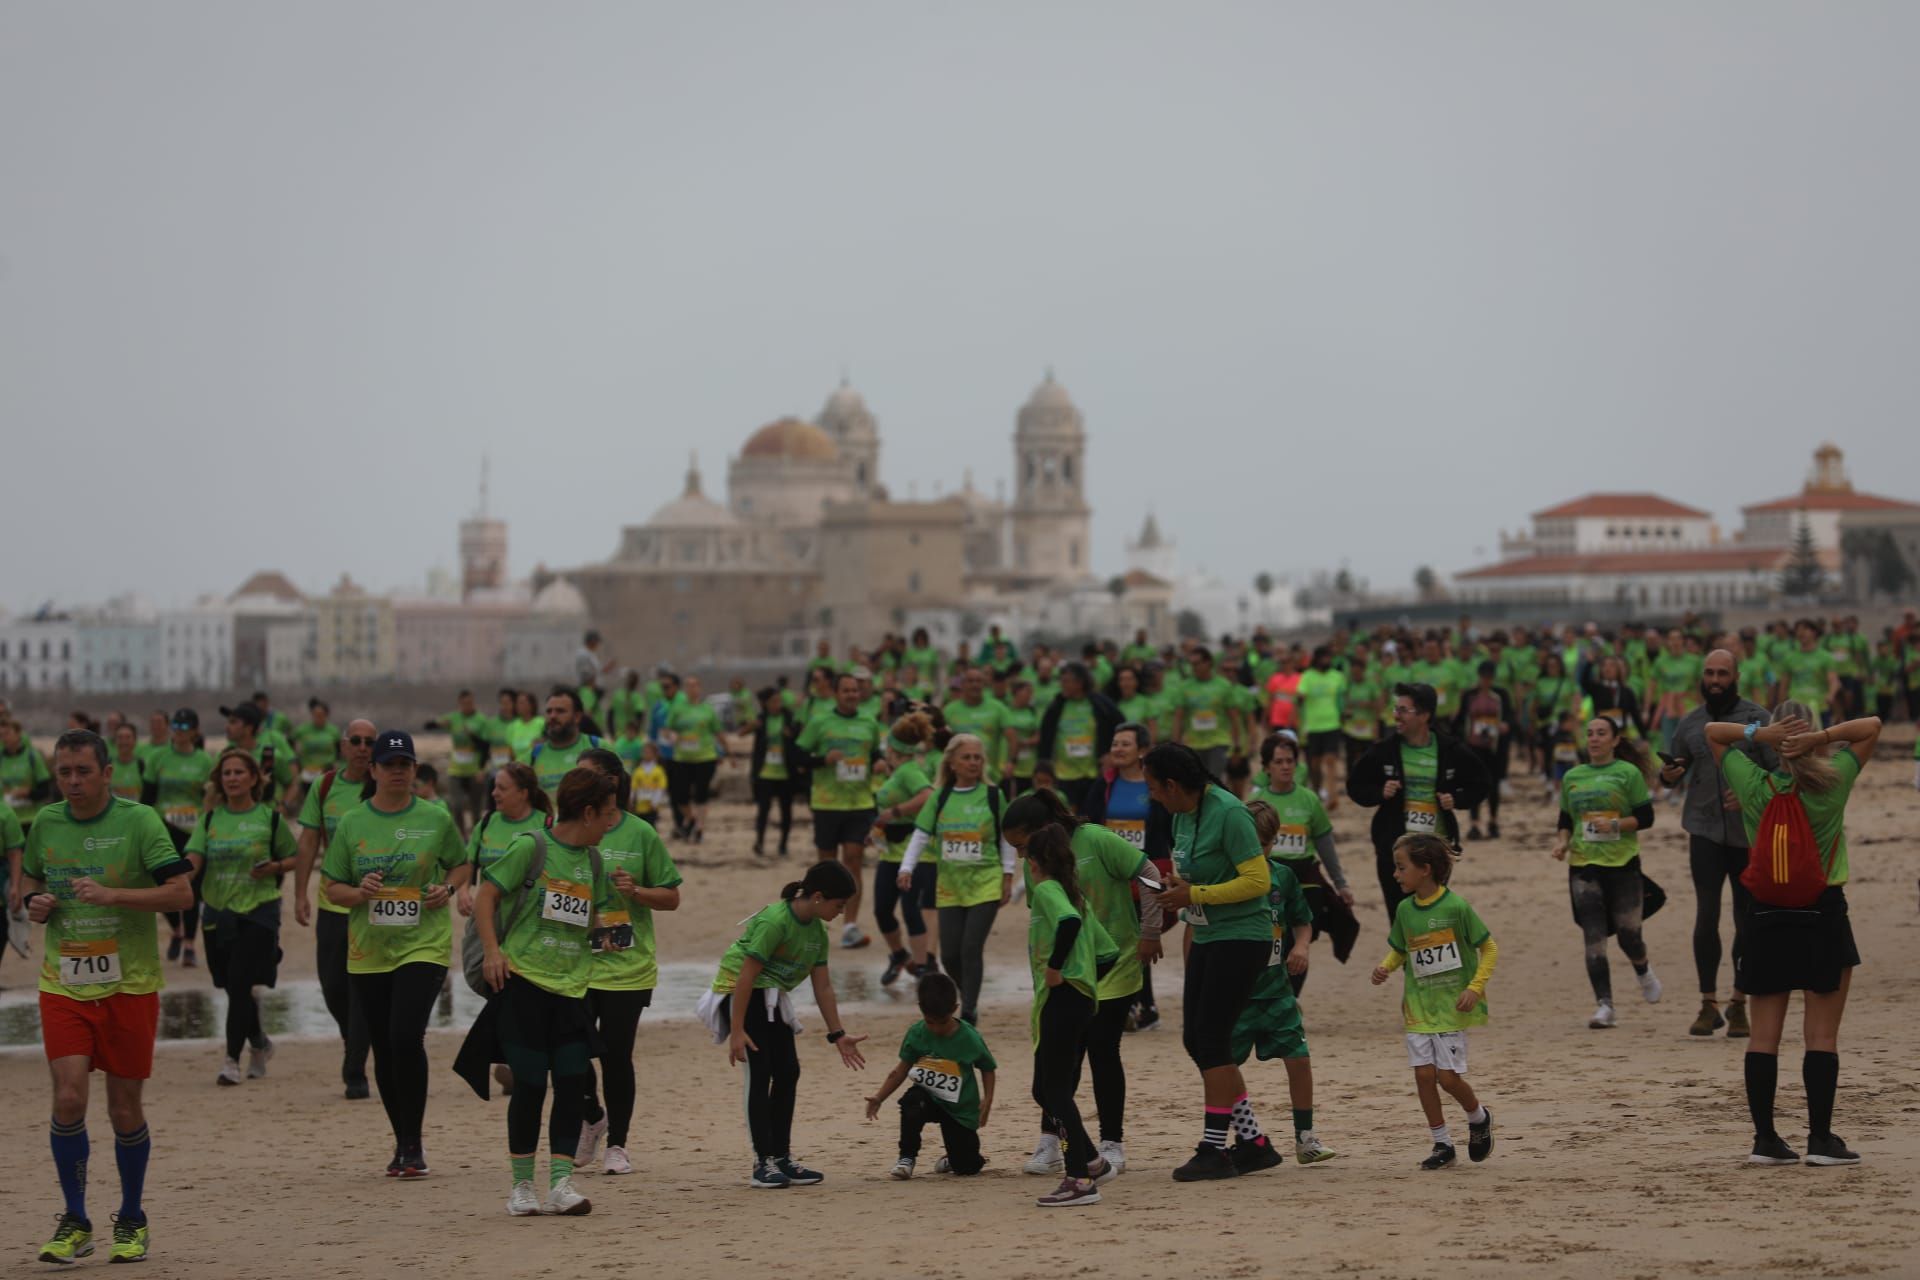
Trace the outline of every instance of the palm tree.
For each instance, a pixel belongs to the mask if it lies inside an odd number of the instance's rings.
[[[1438,578],[1431,566],[1421,565],[1414,574],[1414,582],[1421,598],[1432,599],[1438,595]]]

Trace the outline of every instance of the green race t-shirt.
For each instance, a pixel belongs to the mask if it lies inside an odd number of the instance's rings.
[[[330,722],[319,726],[309,721],[294,728],[292,738],[295,754],[303,776],[310,781],[337,761],[342,734],[339,727]]]
[[[785,754],[788,734],[792,726],[791,718],[785,712],[777,712],[764,717],[765,750],[758,776],[761,780],[786,781],[790,776]]]
[[[0,808],[0,856],[23,848],[25,839],[23,828],[9,808]]]
[[[857,811],[875,808],[872,767],[887,733],[877,720],[862,715],[844,716],[837,709],[812,720],[802,729],[796,744],[808,754],[824,761],[828,755],[838,751],[840,758],[835,763],[817,765],[812,772],[811,808],[820,811]]]
[[[363,803],[362,796],[365,780],[355,781],[348,779],[343,771],[335,771],[332,784],[326,783],[324,774],[308,790],[303,800],[298,819],[298,825],[319,834],[319,849],[323,857],[342,816]],[[319,910],[337,914],[348,914],[348,909],[333,903],[322,890],[317,897]],[[323,814],[321,791],[326,790]]]
[[[455,711],[442,718],[450,736],[449,778],[478,777],[483,758],[488,753],[493,733],[492,718],[478,712],[468,715]]]
[[[446,808],[414,799],[402,810],[389,814],[366,802],[346,812],[335,827],[321,867],[324,880],[358,887],[365,875],[377,871],[384,875],[380,896],[349,908],[348,973],[387,973],[409,963],[448,964],[451,957],[451,928],[447,907],[426,908],[421,898],[425,889],[445,881],[447,873],[462,862],[464,854],[456,825]]]
[[[1031,779],[1039,769],[1037,736],[1041,715],[1040,710],[1031,702],[1025,707],[1004,703],[1003,727],[1016,735],[1021,744],[1008,766],[1007,771],[1013,778]],[[1001,755],[1004,760],[1008,749],[1004,737],[1001,744]]]
[[[1247,802],[1261,800],[1273,807],[1280,820],[1280,829],[1271,853],[1272,857],[1295,863],[1310,863],[1316,859],[1316,840],[1332,831],[1331,822],[1319,797],[1312,789],[1295,784],[1285,793],[1272,791],[1268,779],[1259,776],[1251,789]]]
[[[931,788],[931,782],[921,765],[915,761],[905,761],[893,771],[876,795],[876,805],[882,810],[904,804]],[[881,862],[897,863],[903,859],[914,825],[910,820],[888,824],[886,852],[879,857]],[[922,855],[922,862],[938,863],[938,849],[931,842]]]
[[[1561,784],[1561,809],[1572,819],[1569,866],[1621,867],[1639,855],[1638,832],[1612,833],[1610,819],[1630,817],[1633,811],[1651,800],[1645,777],[1631,764],[1617,758],[1601,768],[1587,763],[1574,766],[1566,775]]]
[[[1132,882],[1147,862],[1145,853],[1106,827],[1083,822],[1075,831],[1070,844],[1076,860],[1076,876],[1089,911],[1118,950],[1117,960],[1098,982],[1097,998],[1102,1001],[1136,993],[1142,986],[1142,964],[1138,953],[1139,923],[1132,895]]]
[[[585,997],[592,961],[589,937],[591,928],[611,904],[610,871],[604,866],[596,880],[588,848],[570,845],[548,834],[542,875],[499,946],[515,972],[545,991],[567,998]],[[533,833],[522,833],[483,874],[502,892],[502,903],[511,904],[523,887],[539,844]]]
[[[1091,998],[1095,997],[1099,961],[1115,955],[1114,945],[1096,920],[1086,916],[1071,903],[1059,882],[1044,880],[1035,883],[1028,895],[1030,913],[1028,947],[1035,994],[1030,1025],[1034,1045],[1040,1044],[1041,1011],[1052,990],[1044,980],[1060,923],[1067,918],[1082,919],[1082,926],[1060,972],[1064,982]]]
[[[986,779],[990,783],[1002,776],[1006,760],[1006,731],[1009,726],[1010,707],[989,696],[984,696],[977,706],[958,699],[944,704],[942,711],[949,729],[954,733],[968,733],[982,738],[987,760]]]
[[[1833,674],[1832,656],[1828,651],[1818,648],[1808,651],[1796,647],[1782,651],[1773,665],[1786,684],[1785,697],[1805,704],[1813,714],[1817,724],[1826,713],[1830,687],[1829,677]]]
[[[704,703],[689,703],[678,705],[667,718],[666,727],[675,734],[674,759],[681,763],[706,763],[717,759],[720,728],[717,714],[712,707]]]
[[[777,988],[788,993],[810,977],[814,969],[827,964],[828,940],[825,924],[818,919],[802,923],[794,914],[788,901],[780,901],[763,908],[750,919],[743,934],[725,952],[711,990],[721,993],[733,993],[745,958],[751,956],[763,965],[754,982],[754,990]]]
[[[625,897],[616,889],[610,889],[610,902],[600,913],[601,932],[595,933],[589,988],[608,991],[651,990],[657,985],[658,973],[653,908]],[[621,820],[601,841],[600,847],[609,882],[615,871],[624,870],[640,888],[677,888],[683,880],[653,825],[626,814]]]
[[[1828,885],[1846,885],[1851,874],[1844,825],[1846,804],[1862,766],[1850,747],[1844,747],[1830,757],[1840,784],[1825,792],[1798,791],[1821,858],[1828,869]],[[1742,752],[1729,750],[1722,760],[1723,773],[1740,804],[1748,841],[1755,839],[1761,818],[1775,791],[1792,789],[1792,776],[1785,771],[1770,775]]]
[[[1349,683],[1344,700],[1341,728],[1349,737],[1364,741],[1373,741],[1378,737],[1385,691],[1377,677],[1369,676]]]
[[[1440,821],[1436,792],[1438,773],[1437,739],[1430,738],[1425,747],[1415,747],[1403,739],[1399,747],[1402,771],[1404,776],[1403,807],[1406,833],[1442,835],[1445,829]]]
[[[212,772],[213,760],[205,751],[180,752],[170,746],[168,750],[154,755],[148,777],[156,783],[155,807],[167,826],[184,834],[191,833],[203,808],[206,783]]]
[[[483,816],[466,842],[466,859],[474,865],[475,877],[473,883],[477,884],[479,874],[487,870],[502,857],[515,838],[527,832],[546,829],[549,821],[547,813],[531,808],[526,816],[518,820],[510,819],[496,809]]]
[[[930,836],[929,852],[938,852],[939,869],[936,893],[936,907],[964,907],[999,901],[1002,895],[1001,832],[995,816],[995,788],[980,783],[974,787],[949,791],[943,802],[939,792],[922,807],[916,817],[916,827]]]
[[[1341,728],[1341,699],[1348,689],[1348,679],[1342,672],[1335,670],[1322,671],[1310,669],[1301,675],[1296,693],[1302,708],[1302,729],[1309,734],[1335,731]]]
[[[904,1036],[898,1059],[910,1064],[907,1079],[910,1087],[922,1088],[955,1120],[969,1128],[978,1128],[979,1095],[975,1071],[997,1072],[997,1064],[976,1028],[957,1019],[952,1035],[934,1035],[922,1020],[912,1024]]]
[[[41,802],[33,797],[33,792],[44,783],[50,783],[52,775],[46,760],[32,743],[23,742],[19,751],[11,753],[0,751],[0,791],[4,792],[9,809],[23,825],[31,824],[41,809]]]
[[[1293,997],[1290,976],[1285,967],[1285,958],[1291,946],[1293,928],[1312,925],[1312,913],[1299,880],[1292,869],[1282,859],[1274,858],[1270,860],[1271,886],[1266,900],[1272,931],[1272,947],[1267,966],[1255,983],[1250,1001]]]
[[[151,888],[159,884],[152,873],[183,861],[157,814],[148,806],[112,797],[101,814],[85,821],[74,818],[64,800],[42,808],[26,837],[22,866],[24,877],[44,883],[57,902],[46,923],[39,991],[90,1002],[116,993],[143,994],[160,991],[164,985],[158,954],[156,912],[85,904],[74,895],[74,881],[84,877],[110,888]]]
[[[1698,654],[1683,653],[1678,655],[1663,653],[1652,665],[1652,678],[1655,689],[1662,695],[1678,694],[1683,696],[1683,709],[1689,709],[1699,701],[1698,688],[1705,660]]]
[[[1389,935],[1389,947],[1405,956],[1402,1012],[1405,1028],[1409,1033],[1444,1034],[1487,1023],[1488,1005],[1484,997],[1471,1012],[1461,1013],[1454,1007],[1478,969],[1478,951],[1492,935],[1470,905],[1451,890],[1443,888],[1439,896],[1422,905],[1411,895],[1398,903]]]
[[[1196,886],[1223,884],[1238,878],[1237,864],[1264,855],[1251,818],[1241,801],[1221,787],[1208,785],[1196,812],[1177,813],[1172,816],[1173,861],[1180,878]],[[1184,910],[1196,944],[1224,940],[1264,940],[1269,936],[1265,898],[1257,897],[1240,902],[1190,906]]]
[[[1179,705],[1184,714],[1183,734],[1185,743],[1197,751],[1231,745],[1234,708],[1239,704],[1238,687],[1218,674],[1205,681],[1186,681],[1181,688]]]
[[[143,794],[145,773],[143,758],[137,748],[131,761],[116,756],[110,761],[111,773],[110,787],[116,797],[139,802]]]
[[[205,814],[189,836],[185,851],[204,858],[202,892],[206,905],[217,911],[228,911],[244,915],[281,897],[279,877],[253,878],[251,868],[262,860],[283,860],[296,855],[296,840],[288,824],[279,821],[271,804],[257,803],[237,813],[224,804]]]
[[[581,755],[597,746],[595,740],[581,732],[566,747],[558,747],[544,737],[533,744],[526,758],[538,777],[542,789],[550,799],[557,801],[557,791],[566,774],[578,765]]]
[[[1052,766],[1055,779],[1061,781],[1093,779],[1098,770],[1099,761],[1096,751],[1096,722],[1091,701],[1085,697],[1061,701],[1054,742]]]

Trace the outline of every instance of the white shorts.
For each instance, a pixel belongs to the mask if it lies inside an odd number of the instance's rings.
[[[1467,1073],[1468,1061],[1467,1038],[1464,1030],[1445,1033],[1407,1033],[1405,1037],[1410,1067],[1428,1065],[1463,1076]]]

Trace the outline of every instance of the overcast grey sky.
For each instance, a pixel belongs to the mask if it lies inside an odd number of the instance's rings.
[[[1112,572],[1149,505],[1195,563],[1232,578],[1337,565],[1398,585],[1422,562],[1461,569],[1534,508],[1595,488],[1657,488],[1737,522],[1738,505],[1796,489],[1819,437],[1839,441],[1861,486],[1920,498],[1919,75],[1920,5],[1909,3],[1018,3],[922,4],[90,3],[0,4],[0,422],[7,457],[5,607],[94,600],[135,585],[164,603],[278,566],[311,591],[344,569],[380,588],[454,562],[454,523],[472,507],[480,453],[491,452],[515,570],[595,561],[679,487],[693,447],[717,496],[727,454],[768,419],[816,412],[845,364],[882,423],[884,478],[897,493],[1007,475],[1013,414],[1050,363],[1087,415],[1098,573]]]

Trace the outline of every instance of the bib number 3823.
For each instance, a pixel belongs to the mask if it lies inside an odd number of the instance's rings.
[[[929,1057],[924,1057],[909,1069],[908,1076],[912,1083],[926,1089],[937,1099],[951,1105],[958,1105],[962,1088],[962,1078],[957,1062]]]

